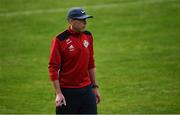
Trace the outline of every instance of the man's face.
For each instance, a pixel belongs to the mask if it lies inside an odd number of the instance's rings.
[[[85,30],[86,24],[86,19],[73,19],[69,22],[73,29],[77,32],[83,32]]]

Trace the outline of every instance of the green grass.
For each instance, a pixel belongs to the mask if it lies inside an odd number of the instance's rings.
[[[79,0],[75,1],[71,0],[67,1],[52,0],[54,1],[44,0],[0,0],[0,113],[55,113],[54,102],[55,97],[53,91],[49,78],[47,66],[52,38],[60,32],[67,28],[66,15],[66,11],[48,13],[47,12],[36,14],[8,16],[2,16],[2,14],[16,12],[43,10],[64,8],[67,9],[73,6],[84,6],[87,11],[96,18],[88,20],[87,29],[93,33],[94,37],[94,46],[97,69],[97,77],[101,92],[102,99],[98,107],[98,113],[168,113],[180,113],[180,26],[180,0],[95,0],[91,1]],[[109,4],[109,7],[88,7],[96,5]]]

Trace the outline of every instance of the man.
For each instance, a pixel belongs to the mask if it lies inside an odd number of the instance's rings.
[[[67,19],[69,24],[69,28],[63,32],[62,32],[54,38],[52,43],[49,62],[48,66],[51,80],[56,94],[56,114],[71,114],[73,113],[78,114],[82,113],[83,114],[97,114],[97,105],[100,101],[100,95],[97,84],[96,79],[96,71],[94,59],[93,43],[93,39],[92,35],[89,31],[85,31],[86,23],[86,18],[92,18],[92,16],[86,14],[86,12],[81,8],[71,8],[68,12]]]

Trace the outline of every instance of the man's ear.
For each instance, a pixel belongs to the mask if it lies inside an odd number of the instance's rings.
[[[72,24],[73,22],[72,18],[71,20],[70,18],[68,21],[69,24]]]

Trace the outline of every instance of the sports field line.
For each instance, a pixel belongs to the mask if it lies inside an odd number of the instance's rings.
[[[2,17],[5,16],[3,17],[8,17],[22,15],[29,15],[36,14],[51,13],[65,12],[69,9],[67,8],[61,8],[57,9],[44,9],[32,10],[22,11],[14,12],[0,13],[0,16]],[[107,8],[113,7],[117,7],[119,5],[115,4],[100,4],[102,5],[87,6],[86,6],[82,8],[92,9]]]
[[[88,6],[83,6],[83,8],[88,9],[100,9],[107,8],[122,7],[126,7],[128,5],[144,4],[158,3],[161,2],[174,1],[176,0],[143,0],[141,1],[136,1],[130,2],[119,4],[103,4]],[[41,14],[46,13],[54,13],[63,12],[67,12],[68,8],[59,8],[57,9],[44,9],[30,10],[24,11],[10,12],[0,13],[0,17],[9,17],[23,15]]]

